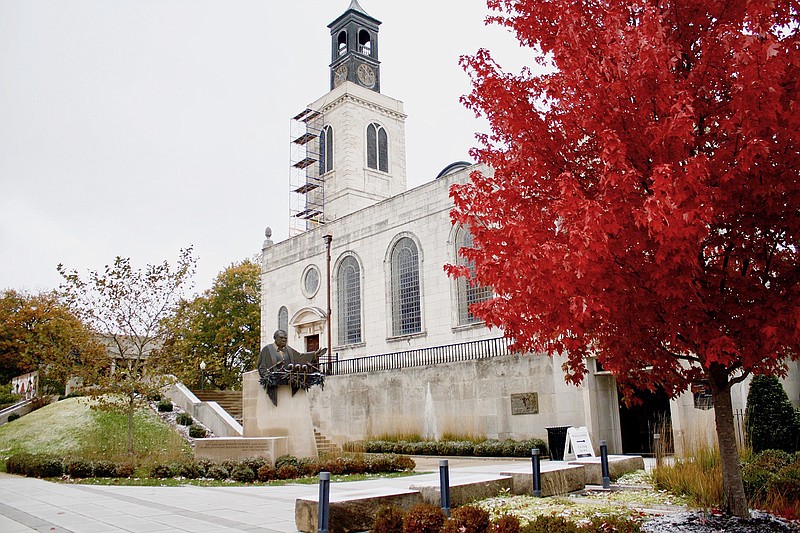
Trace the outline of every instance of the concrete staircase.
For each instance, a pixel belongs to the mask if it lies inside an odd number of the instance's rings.
[[[332,442],[318,431],[314,428],[314,434],[319,457],[321,457],[327,454],[336,453],[342,453],[342,449]]]
[[[242,391],[197,390],[192,390],[192,392],[200,401],[207,402],[212,401],[216,403],[236,420],[241,424],[243,416],[243,404]]]

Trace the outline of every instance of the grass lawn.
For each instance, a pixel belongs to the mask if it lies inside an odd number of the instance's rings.
[[[46,406],[0,427],[0,459],[4,466],[6,457],[18,453],[34,453],[51,454],[65,457],[70,456],[117,461],[129,461],[139,465],[148,465],[158,462],[168,462],[192,456],[190,447],[179,435],[149,410],[139,410],[134,419],[134,457],[127,455],[127,418],[125,414],[113,413],[92,408],[90,400],[83,398],[70,398]]]

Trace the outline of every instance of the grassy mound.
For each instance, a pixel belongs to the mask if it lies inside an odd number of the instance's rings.
[[[141,409],[134,418],[134,457],[127,455],[127,416],[121,414],[93,409],[89,400],[82,398],[70,398],[44,407],[10,423],[0,426],[0,460],[4,461],[8,456],[18,453],[49,454],[64,456],[84,457],[91,460],[132,461],[141,466],[191,457],[191,451],[188,445],[178,434],[151,411]]]

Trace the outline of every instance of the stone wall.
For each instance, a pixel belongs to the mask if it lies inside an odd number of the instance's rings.
[[[595,446],[603,439],[608,440],[610,453],[621,453],[615,381],[611,377],[589,375],[580,387],[565,383],[559,358],[554,359],[541,355],[512,355],[492,359],[342,376],[327,376],[324,389],[315,386],[308,394],[313,426],[339,445],[349,441],[391,435],[412,434],[435,437],[445,433],[457,435],[504,439],[540,438],[547,440],[546,427],[560,425],[587,426]],[[519,414],[519,405],[512,406],[512,395],[535,393],[538,401],[538,413]]]

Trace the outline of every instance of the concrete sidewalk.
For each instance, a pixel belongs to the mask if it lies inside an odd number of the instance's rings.
[[[40,532],[63,533],[107,533],[116,532],[149,533],[185,532],[200,533],[230,533],[234,532],[295,533],[294,505],[297,498],[317,499],[318,485],[202,487],[192,486],[168,487],[95,486],[54,483],[36,479],[0,474],[0,533]],[[331,484],[331,496],[340,495],[351,491],[361,493],[372,491],[380,493],[392,488],[404,490],[414,484],[437,484],[439,458],[414,457],[418,470],[432,473],[407,477]],[[451,483],[461,478],[495,473],[517,462],[521,468],[528,460],[466,459],[449,459]]]

